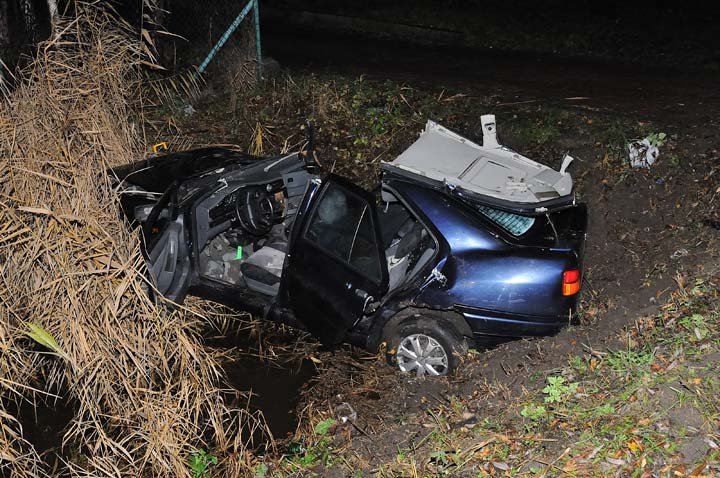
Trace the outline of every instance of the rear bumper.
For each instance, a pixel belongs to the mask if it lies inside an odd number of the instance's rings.
[[[564,315],[560,316],[521,316],[513,314],[499,313],[494,311],[474,310],[466,308],[459,308],[474,335],[481,336],[512,337],[528,337],[553,335],[566,326],[578,323],[577,316]]]

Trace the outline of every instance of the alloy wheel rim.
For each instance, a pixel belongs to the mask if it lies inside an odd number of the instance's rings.
[[[449,366],[449,362],[447,353],[443,346],[433,337],[423,334],[413,334],[403,338],[400,342],[396,354],[397,363],[401,371],[406,372],[414,372],[418,378],[427,375],[436,376],[448,374]]]

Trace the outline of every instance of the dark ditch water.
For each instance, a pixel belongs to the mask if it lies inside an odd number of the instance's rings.
[[[76,406],[74,402],[61,399],[54,399],[50,397],[38,397],[35,403],[24,401],[18,404],[13,401],[3,400],[2,405],[7,412],[19,420],[24,438],[32,445],[48,466],[51,476],[60,476],[55,471],[62,466],[62,462],[69,459],[71,450],[61,448],[63,434],[75,414]],[[9,471],[0,468],[0,478],[10,477]]]
[[[263,342],[282,349],[286,346],[296,345],[304,339],[286,329],[271,329],[263,340],[244,331],[221,336],[206,338],[206,345],[227,351],[231,359],[221,363],[230,386],[240,392],[252,392],[248,407],[253,411],[261,411],[274,439],[281,439],[295,431],[297,420],[295,413],[304,385],[318,373],[313,363],[304,357],[302,352],[288,354],[272,360],[265,360],[258,356],[258,343]],[[263,437],[255,436],[254,441],[262,446]],[[239,407],[247,403],[238,403]]]
[[[261,411],[274,438],[281,439],[294,432],[297,425],[295,409],[298,404],[302,387],[317,373],[312,361],[300,358],[282,363],[265,361],[249,356],[238,356],[222,364],[230,386],[241,392],[253,392],[248,406],[253,411]],[[67,460],[72,450],[62,450],[61,445],[63,435],[75,414],[76,404],[65,400],[38,399],[36,403],[22,402],[19,406],[13,402],[4,401],[2,405],[7,411],[20,420],[24,436],[44,458],[51,469],[62,464],[61,460]],[[237,346],[236,339],[225,338],[218,340],[213,340],[213,346]],[[268,437],[259,435],[253,437],[256,446],[263,448]],[[0,478],[5,477],[0,470]],[[237,406],[247,405],[243,402]]]
[[[64,431],[75,414],[75,404],[61,400],[53,401],[49,400],[45,401],[40,400],[36,407],[26,401],[20,408],[19,414],[25,439],[33,445],[38,453],[42,454],[54,449],[59,449]]]
[[[255,358],[247,357],[223,364],[231,386],[240,391],[248,391],[253,393],[250,403],[250,409],[261,410],[273,436],[277,439],[285,438],[288,433],[294,432],[297,425],[297,418],[294,413],[299,400],[302,388],[316,373],[314,364],[308,360],[300,360],[282,364],[278,364],[262,361]]]

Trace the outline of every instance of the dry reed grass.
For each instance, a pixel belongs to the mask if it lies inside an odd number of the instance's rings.
[[[235,476],[248,468],[250,456],[245,441],[264,425],[261,419],[244,410],[231,410],[220,387],[223,375],[214,353],[201,344],[202,316],[190,309],[171,312],[155,308],[142,292],[144,264],[137,239],[118,216],[117,199],[104,172],[110,166],[141,158],[141,128],[130,119],[137,118],[142,79],[140,67],[146,59],[134,35],[114,15],[92,4],[76,4],[77,18],[60,22],[56,39],[39,47],[39,54],[21,85],[0,108],[0,398],[0,475],[41,476],[49,471],[31,445],[23,440],[18,420],[6,411],[8,403],[35,399],[44,394],[57,394],[76,403],[76,414],[63,435],[63,446],[71,448],[73,459],[60,465],[69,476],[190,476],[186,458],[197,448],[209,449],[222,457],[219,473]],[[31,323],[47,336],[42,347],[28,335]]]

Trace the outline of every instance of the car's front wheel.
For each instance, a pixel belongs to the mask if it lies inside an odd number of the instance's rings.
[[[459,357],[467,353],[467,345],[465,339],[449,324],[440,320],[417,317],[401,323],[386,339],[389,364],[396,366],[402,372],[414,374],[418,377],[427,376],[440,376],[452,373],[458,367]]]

